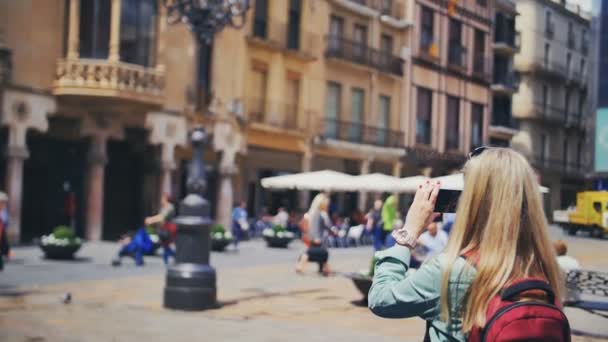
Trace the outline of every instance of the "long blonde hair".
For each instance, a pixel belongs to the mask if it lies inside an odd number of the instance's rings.
[[[503,287],[516,278],[533,276],[545,278],[557,293],[555,298],[560,298],[559,271],[554,252],[548,234],[548,226],[542,206],[541,196],[535,174],[527,161],[521,154],[506,148],[492,148],[471,159],[464,165],[465,185],[458,204],[454,226],[446,251],[447,261],[442,280],[441,299],[441,316],[444,321],[449,321],[448,306],[449,277],[456,259],[462,254],[471,251],[475,252],[480,258],[475,266],[477,273],[467,293],[463,316],[463,332],[469,332],[473,326],[485,326],[486,310],[490,301]]]

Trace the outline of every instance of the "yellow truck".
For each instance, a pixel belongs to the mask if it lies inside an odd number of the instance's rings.
[[[603,237],[608,231],[608,191],[585,191],[577,194],[577,198],[576,207],[568,210],[556,211],[553,214],[553,221],[558,224],[570,235],[574,235],[579,231],[588,231],[592,236],[599,237]]]

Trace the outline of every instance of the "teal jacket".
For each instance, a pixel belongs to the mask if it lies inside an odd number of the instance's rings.
[[[376,263],[373,283],[368,295],[368,305],[372,312],[379,316],[387,318],[405,318],[417,316],[431,323],[430,334],[431,341],[465,341],[466,337],[462,332],[462,312],[465,294],[475,275],[475,269],[462,258],[457,259],[450,275],[448,292],[450,298],[448,298],[450,318],[449,324],[440,319],[440,300],[443,269],[446,259],[446,255],[442,254],[426,262],[417,270],[408,271],[411,254],[409,249],[398,244],[388,249],[375,253]]]

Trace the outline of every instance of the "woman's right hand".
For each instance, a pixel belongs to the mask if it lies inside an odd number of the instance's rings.
[[[415,195],[413,202],[408,211],[405,221],[404,227],[409,233],[414,235],[417,239],[432,220],[440,214],[433,212],[440,187],[440,182],[425,181],[427,182],[420,186]]]

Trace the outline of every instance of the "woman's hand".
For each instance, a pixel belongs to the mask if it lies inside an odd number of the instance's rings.
[[[414,235],[417,239],[432,220],[440,214],[433,212],[440,187],[440,181],[435,182],[426,181],[426,184],[420,185],[415,195],[413,202],[408,211],[405,221],[404,227],[409,233]]]

